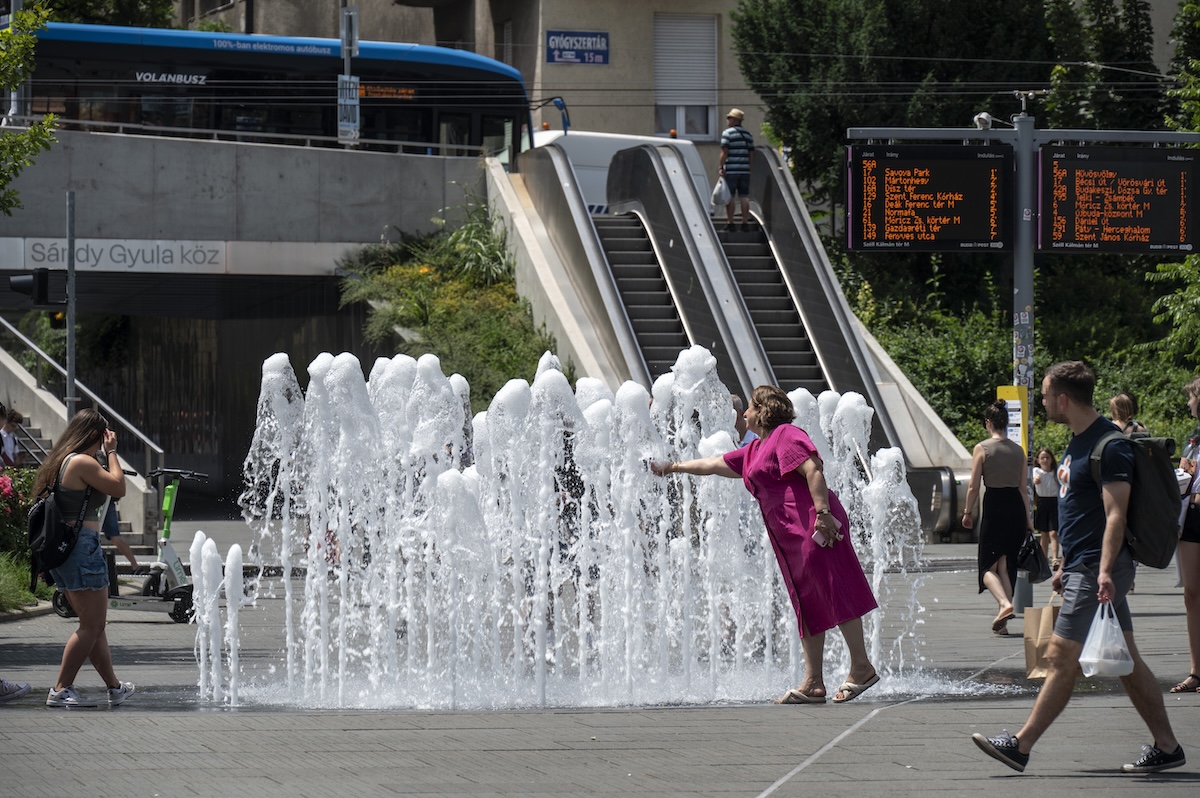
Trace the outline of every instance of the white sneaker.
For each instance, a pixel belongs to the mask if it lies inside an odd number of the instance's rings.
[[[135,687],[133,683],[127,682],[121,682],[118,688],[109,688],[107,691],[110,706],[116,706],[121,704],[131,695],[135,692]]]
[[[46,702],[48,707],[94,707],[98,706],[97,702],[78,693],[72,684],[60,690],[50,689]]]
[[[28,694],[31,690],[30,684],[26,683],[14,683],[0,678],[0,702],[4,702],[16,699]]]

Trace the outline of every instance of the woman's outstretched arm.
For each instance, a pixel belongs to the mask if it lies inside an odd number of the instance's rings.
[[[707,475],[716,475],[734,478],[740,477],[725,462],[723,456],[718,456],[681,462],[665,461],[652,461],[649,468],[656,476],[664,476],[671,473],[683,473],[702,476]]]

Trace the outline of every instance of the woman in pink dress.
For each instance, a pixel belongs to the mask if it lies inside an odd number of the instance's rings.
[[[749,429],[759,435],[759,439],[721,456],[681,462],[655,462],[650,468],[659,477],[669,473],[741,477],[759,504],[797,619],[805,656],[805,680],[778,700],[782,703],[823,703],[827,700],[822,666],[826,631],[836,626],[842,631],[851,657],[850,673],[833,695],[834,704],[852,700],[880,680],[867,654],[861,617],[878,606],[846,532],[850,522],[836,495],[826,487],[822,462],[808,434],[791,423],[795,416],[793,405],[781,388],[762,385],[753,391],[745,416]]]

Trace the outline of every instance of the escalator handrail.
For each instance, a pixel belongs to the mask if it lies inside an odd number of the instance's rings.
[[[529,195],[549,237],[562,258],[573,265],[571,275],[581,277],[585,285],[575,285],[577,292],[584,300],[583,309],[593,320],[593,328],[598,336],[612,335],[605,345],[619,352],[632,380],[650,388],[651,376],[590,214],[569,156],[563,148],[552,142],[524,152],[518,156],[519,170],[529,188]],[[603,312],[604,318],[594,318],[595,311]],[[581,264],[588,264],[586,269],[577,268]]]
[[[690,342],[704,346],[717,358],[719,374],[729,389],[739,388],[747,394],[756,386],[774,382],[773,372],[708,214],[706,198],[702,201],[678,151],[669,145],[642,145],[617,152],[611,162],[607,185],[607,199],[611,212],[637,212],[645,221],[681,318],[685,318]],[[692,282],[700,287],[702,295],[698,297],[685,290]]]
[[[801,196],[786,163],[778,152],[768,147],[757,147],[752,167],[751,200],[759,206],[767,236],[771,241],[792,301],[803,318],[813,347],[832,388],[841,392],[858,389],[875,410],[874,419],[887,446],[898,446],[899,436],[886,412],[873,363],[851,315],[850,308],[805,206],[796,199]],[[831,376],[833,358],[829,351],[830,344],[813,334],[814,328],[809,325],[805,306],[813,301],[812,292],[801,290],[802,277],[795,259],[781,256],[775,244],[790,233],[803,245],[824,300],[840,333],[840,342],[845,348],[844,354],[852,362],[857,379],[835,381]]]

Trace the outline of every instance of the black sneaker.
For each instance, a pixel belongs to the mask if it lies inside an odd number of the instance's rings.
[[[990,756],[1019,772],[1024,771],[1029,759],[1029,755],[1020,752],[1017,738],[1004,730],[999,736],[990,738],[978,733],[973,734],[972,738],[978,747]]]
[[[1186,763],[1186,757],[1180,744],[1173,753],[1165,753],[1154,744],[1142,746],[1142,754],[1133,764],[1126,764],[1122,765],[1122,771],[1128,773],[1150,773],[1182,766]]]

